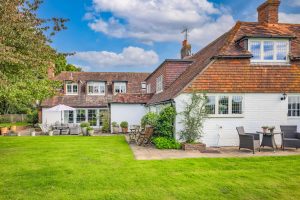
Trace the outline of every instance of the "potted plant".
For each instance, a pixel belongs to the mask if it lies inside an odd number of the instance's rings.
[[[263,133],[267,133],[268,127],[269,126],[262,126],[263,132]]]
[[[84,122],[80,124],[80,125],[82,132],[83,136],[86,136],[87,134],[87,128],[91,125],[87,122]]]
[[[31,135],[32,136],[36,136],[36,133],[34,128],[32,128],[30,133]]]
[[[267,129],[271,132],[269,133],[273,133],[275,128],[275,126],[272,126]]]
[[[1,133],[2,135],[6,135],[8,132],[8,127],[4,127],[6,126],[2,127],[1,128]]]
[[[203,135],[203,125],[204,121],[207,116],[207,111],[205,107],[207,102],[207,98],[205,94],[201,94],[197,93],[194,92],[191,97],[190,101],[186,102],[185,103],[184,111],[180,113],[183,117],[181,122],[183,125],[183,129],[180,133],[180,139],[184,141],[183,145],[182,143],[182,148],[185,150],[196,150],[203,151],[207,148],[205,144],[201,142],[201,138]]]
[[[12,125],[10,128],[11,131],[15,133],[16,133],[17,129],[16,125]]]
[[[128,132],[128,122],[126,121],[122,121],[120,124],[120,125],[122,129],[122,131],[124,134]]]
[[[94,134],[94,129],[91,127],[87,127],[87,131],[89,136],[93,136]]]
[[[117,122],[112,122],[113,133],[116,133],[114,134],[119,133],[119,126]]]

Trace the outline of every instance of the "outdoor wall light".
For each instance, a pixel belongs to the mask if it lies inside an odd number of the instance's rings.
[[[281,102],[282,101],[286,100],[287,96],[287,94],[285,93],[283,93],[281,98]]]

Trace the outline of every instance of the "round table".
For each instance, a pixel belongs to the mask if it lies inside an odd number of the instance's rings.
[[[276,135],[280,135],[278,134],[282,135],[282,133],[280,132],[275,133],[271,133],[257,132],[258,133],[263,135],[263,136],[260,147],[264,147],[267,146],[272,148],[275,153],[275,148],[278,149],[276,144],[274,136]]]

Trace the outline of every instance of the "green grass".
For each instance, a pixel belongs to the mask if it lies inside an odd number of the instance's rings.
[[[15,123],[0,123],[0,127],[10,127],[14,125],[17,126],[27,126],[30,124],[26,122],[17,122]]]
[[[107,199],[215,199],[300,199],[300,156],[280,157],[230,158],[208,158],[152,161],[139,161],[135,160],[132,153],[123,136],[103,137],[65,137],[0,137],[0,199]]]

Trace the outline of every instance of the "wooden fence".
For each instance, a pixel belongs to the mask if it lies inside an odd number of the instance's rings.
[[[0,115],[0,123],[18,122],[26,122],[27,118],[27,115],[25,114],[3,114],[5,115]]]

